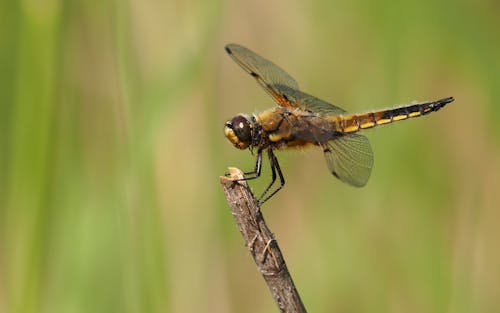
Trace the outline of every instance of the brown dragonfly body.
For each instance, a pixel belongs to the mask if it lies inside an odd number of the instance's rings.
[[[359,187],[364,186],[368,180],[373,164],[373,153],[367,138],[356,133],[361,130],[398,121],[421,116],[438,110],[454,99],[450,97],[435,101],[418,103],[361,114],[349,114],[340,108],[299,90],[298,85],[292,77],[276,65],[244,47],[234,44],[226,45],[227,53],[259,83],[279,106],[255,115],[238,115],[225,124],[224,134],[234,146],[240,149],[257,148],[257,159],[254,171],[245,173],[245,180],[258,178],[261,172],[262,158],[262,151],[266,150],[269,157],[272,174],[272,181],[261,196],[258,202],[263,203],[281,189],[285,182],[284,178],[273,150],[318,146],[323,149],[328,168],[335,177],[348,184]],[[278,175],[280,179],[280,186],[270,193],[271,188],[276,181]]]

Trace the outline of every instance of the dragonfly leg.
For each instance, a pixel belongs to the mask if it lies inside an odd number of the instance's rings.
[[[241,181],[245,181],[255,179],[259,177],[260,177],[262,165],[262,151],[260,148],[257,153],[256,161],[255,166],[253,171],[248,172],[244,172],[243,175],[244,176],[242,179],[238,179],[234,180],[236,182]],[[224,176],[228,177],[231,175],[227,172]]]
[[[268,149],[268,155],[269,157],[272,174],[272,180],[271,182],[264,191],[262,195],[260,196],[258,202],[260,206],[264,203],[277,193],[285,184],[285,180],[279,165],[279,163],[277,159],[272,150],[273,149]],[[280,179],[280,186],[279,186],[268,195],[269,192],[276,181],[276,175],[277,173]]]
[[[260,177],[262,165],[262,151],[260,148],[257,152],[257,154],[255,166],[253,171],[244,173],[244,180],[248,180],[255,179],[259,177]]]

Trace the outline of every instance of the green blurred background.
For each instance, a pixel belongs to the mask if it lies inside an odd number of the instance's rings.
[[[499,1],[400,1],[392,0],[370,1],[160,1],[156,0],[108,1],[1,1],[0,7],[0,312],[274,312],[278,311],[243,242],[224,199],[218,179],[231,165],[249,170],[255,161],[248,151],[235,150],[222,135],[223,122],[240,112],[256,112],[273,106],[272,100],[224,53],[223,46],[230,42],[242,43],[278,64],[295,77],[304,90],[353,112],[387,107],[395,104],[453,96],[457,100],[436,114],[364,132],[372,142],[376,162],[367,187],[358,190],[342,184],[329,174],[320,151],[278,153],[288,186],[263,207],[268,223],[277,236],[298,289],[309,312],[500,312],[500,32]],[[266,166],[263,179],[251,184],[258,194],[270,177]]]

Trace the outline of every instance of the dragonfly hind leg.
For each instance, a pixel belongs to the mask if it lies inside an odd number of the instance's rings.
[[[268,149],[268,153],[272,175],[272,180],[271,182],[266,188],[258,200],[259,205],[261,205],[271,198],[273,196],[285,185],[285,180],[279,165],[279,163],[277,159],[272,150],[273,149]],[[276,175],[277,173],[280,179],[280,185],[274,190],[269,194],[269,192],[276,181]]]

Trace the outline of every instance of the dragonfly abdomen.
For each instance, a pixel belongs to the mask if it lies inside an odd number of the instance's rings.
[[[387,124],[392,122],[422,116],[437,111],[448,103],[452,102],[454,98],[450,97],[439,100],[430,102],[412,104],[400,107],[361,114],[341,116],[338,116],[335,125],[336,131],[343,133],[351,133],[381,125]]]

